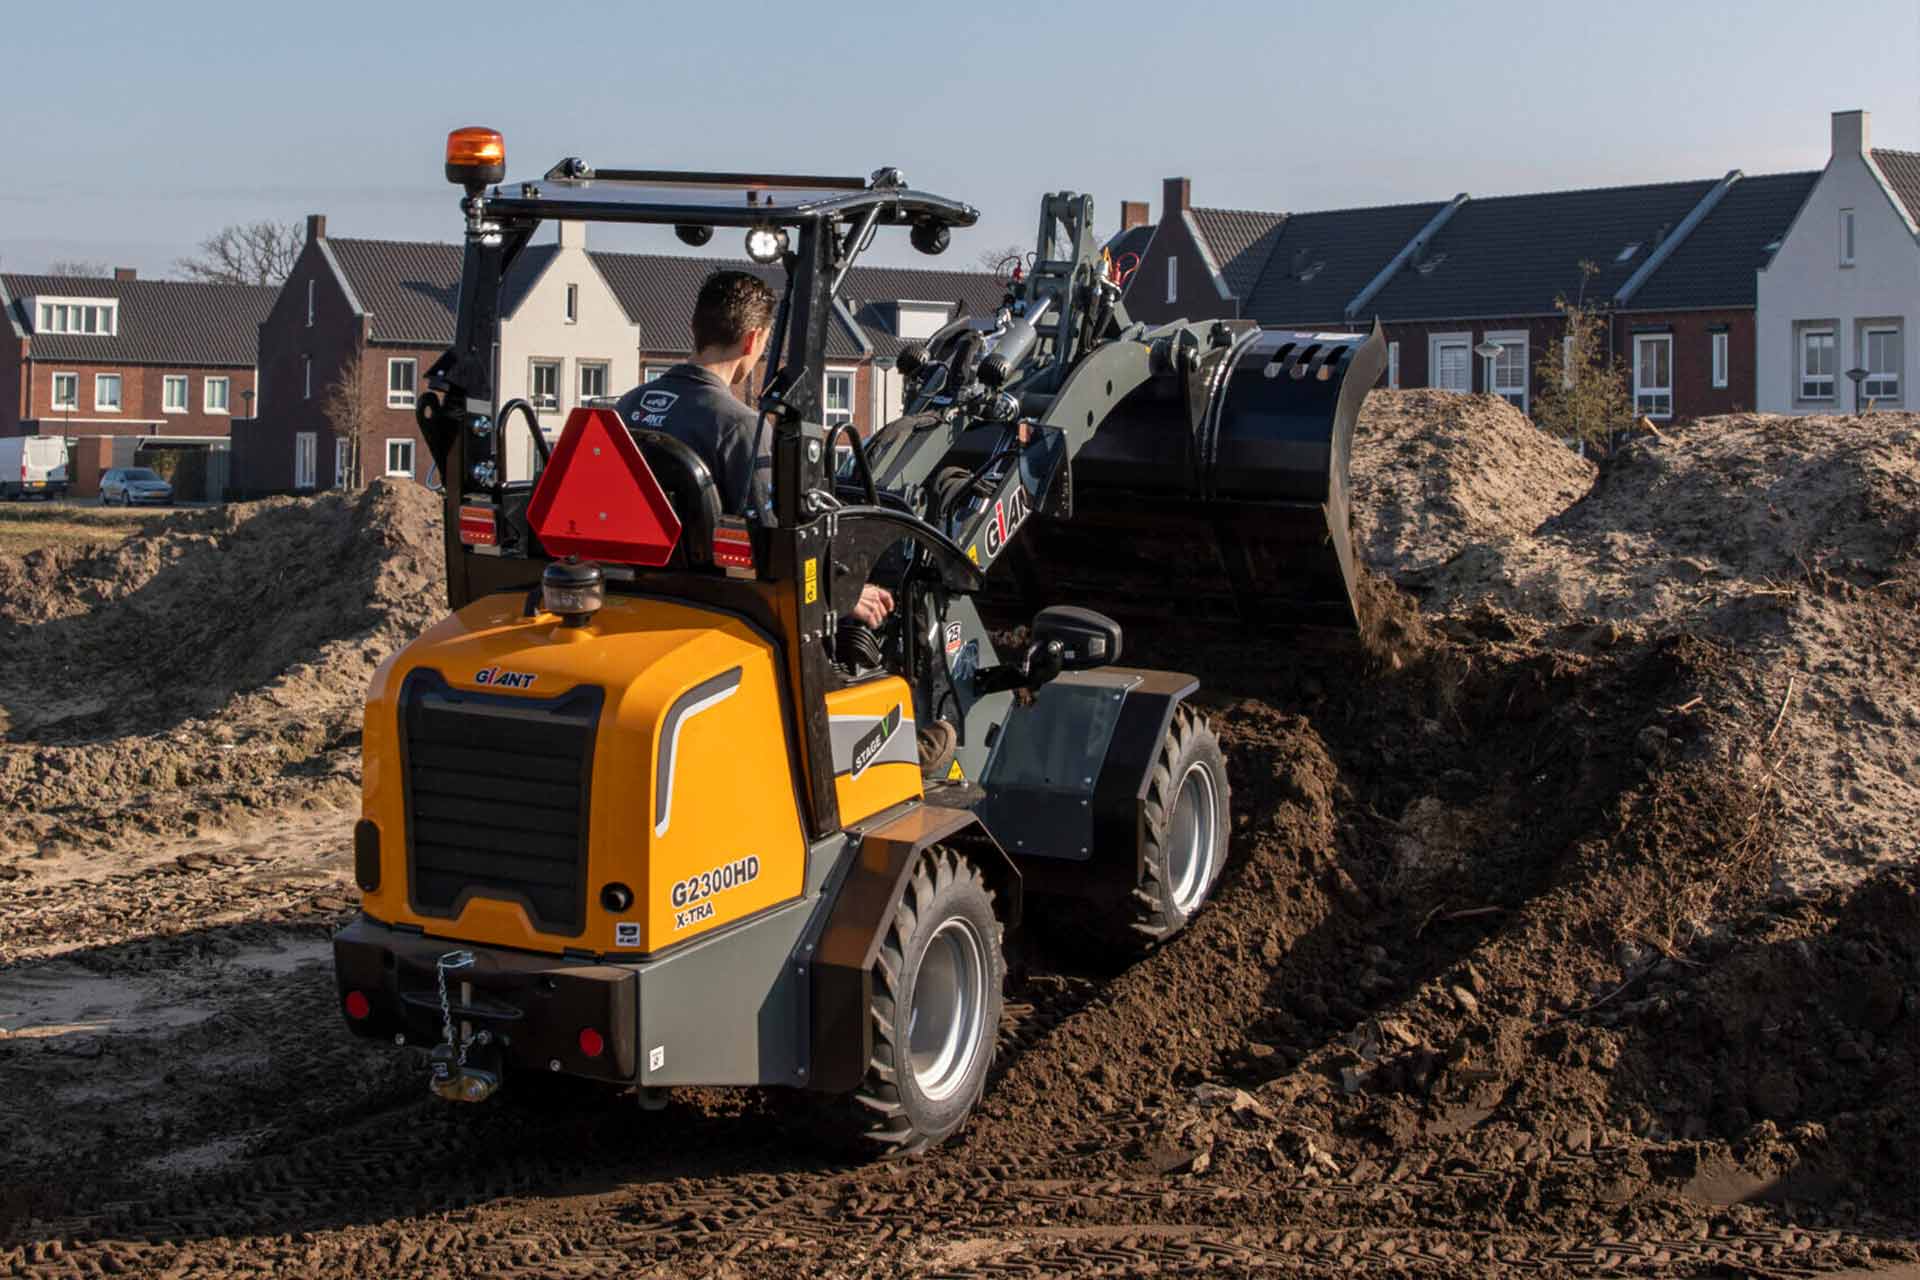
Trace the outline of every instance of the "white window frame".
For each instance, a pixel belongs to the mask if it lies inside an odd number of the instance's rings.
[[[102,297],[37,297],[35,333],[54,333],[75,336],[117,337],[118,299]],[[93,320],[94,328],[88,330],[83,323],[88,319]]]
[[[347,473],[350,461],[350,453],[351,441],[345,437],[336,435],[333,478],[334,482],[333,487],[337,489],[346,489],[348,480]]]
[[[231,389],[231,379],[226,376],[208,376],[203,379],[203,412],[212,415],[230,415]],[[220,403],[216,404],[214,394],[216,386],[220,389]]]
[[[418,379],[417,358],[389,358],[387,362],[386,404],[388,408],[412,409],[417,401]],[[406,391],[397,391],[394,383],[395,375],[402,366],[408,370]]]
[[[1711,386],[1716,389],[1726,389],[1730,383],[1730,333],[1726,331],[1718,331],[1710,333],[1710,360]]]
[[[295,437],[295,449],[293,487],[297,490],[311,490],[317,488],[317,432],[296,432]]]
[[[651,382],[663,376],[675,366],[669,365],[647,364],[644,369],[642,382]]]
[[[831,427],[842,422],[852,423],[856,418],[855,410],[857,391],[857,369],[851,366],[828,366],[823,376],[820,402],[823,425]],[[847,388],[846,405],[844,409],[829,409],[829,390],[833,381],[838,378],[845,378]]]
[[[302,358],[303,368],[303,399],[312,399],[312,357],[304,354]]]
[[[76,372],[65,372],[57,371],[52,374],[51,390],[53,410],[78,410],[78,391],[80,375]],[[61,386],[64,380],[69,390],[68,396],[63,400],[61,396]]]
[[[1174,254],[1170,253],[1167,258],[1167,303],[1172,304],[1177,302],[1178,294],[1178,257]]]
[[[1388,342],[1387,355],[1387,385],[1389,389],[1400,389],[1400,345],[1398,341]]]
[[[605,398],[610,392],[611,380],[610,362],[602,360],[577,360],[576,365],[576,381],[577,403],[584,404],[590,399]],[[591,371],[599,374],[600,389],[590,395],[586,385],[587,377]]]
[[[1633,333],[1633,385],[1635,413],[1654,420],[1665,420],[1673,417],[1673,335],[1669,333]],[[1664,384],[1654,382],[1646,376],[1642,352],[1653,346],[1665,347],[1666,375]]]
[[[1838,243],[1838,265],[1843,268],[1853,267],[1856,262],[1856,225],[1855,210],[1851,208],[1841,208],[1839,212]]]
[[[163,387],[162,410],[163,414],[185,414],[190,412],[190,378],[186,375],[163,375]],[[177,386],[179,393],[177,402],[173,393]]]
[[[1524,330],[1490,331],[1484,334],[1484,340],[1498,344],[1504,350],[1517,347],[1519,351],[1519,379],[1518,383],[1500,382],[1500,356],[1493,359],[1492,381],[1486,391],[1515,403],[1522,413],[1530,413],[1530,335]],[[1512,398],[1517,395],[1518,403]]]
[[[1471,393],[1473,386],[1473,341],[1471,332],[1450,332],[1429,334],[1428,385],[1435,389],[1454,390]],[[1465,355],[1466,384],[1465,388],[1446,388],[1440,381],[1441,370],[1440,353],[1444,348],[1458,346]]]
[[[1837,402],[1837,386],[1839,357],[1838,326],[1831,324],[1814,324],[1797,327],[1795,364],[1796,378],[1796,400],[1814,403]],[[1823,374],[1809,374],[1808,367],[1809,340],[1817,337],[1827,338],[1832,356],[1833,369]],[[1818,388],[1824,382],[1824,391]]]
[[[1904,335],[1901,325],[1892,323],[1877,323],[1862,326],[1860,339],[1861,367],[1869,370],[1869,376],[1862,381],[1860,393],[1862,403],[1868,400],[1900,402],[1902,398],[1902,379],[1904,360]],[[1888,335],[1894,339],[1894,367],[1887,371],[1873,371],[1871,363],[1872,339],[1878,335]]]
[[[564,359],[545,357],[530,357],[528,365],[527,400],[535,409],[537,413],[558,413],[563,406],[562,393],[564,366]],[[552,393],[549,402],[542,397],[538,390],[538,374],[544,367],[553,370]]]
[[[414,474],[415,456],[415,443],[410,437],[389,437],[385,439],[384,459],[386,476],[412,478]],[[396,468],[395,463],[396,446],[404,446],[405,462],[404,468]]]
[[[312,328],[315,324],[316,308],[316,282],[310,278],[306,283],[306,327]]]
[[[93,400],[93,408],[96,413],[119,413],[123,411],[124,399],[124,379],[119,373],[96,373]],[[112,383],[115,394],[113,402],[109,405],[103,402],[101,394],[103,386]]]
[[[575,325],[578,321],[578,310],[579,292],[577,283],[569,283],[565,286],[564,297],[564,323]]]

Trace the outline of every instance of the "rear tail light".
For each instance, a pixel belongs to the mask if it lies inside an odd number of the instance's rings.
[[[589,1058],[598,1058],[604,1052],[605,1044],[603,1036],[596,1030],[590,1027],[581,1029],[578,1039],[579,1047],[583,1055]]]
[[[367,996],[362,992],[356,990],[348,992],[344,999],[344,1007],[348,1016],[356,1021],[364,1020],[370,1016],[371,1006]]]

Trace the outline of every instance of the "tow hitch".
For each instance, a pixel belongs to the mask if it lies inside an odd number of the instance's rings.
[[[484,1028],[475,1033],[470,1022],[462,1020],[457,1033],[452,1019],[447,980],[448,971],[468,969],[476,962],[474,952],[461,950],[445,953],[435,963],[444,1039],[430,1053],[429,1091],[442,1098],[454,1102],[477,1103],[487,1100],[500,1086],[502,1073],[497,1067],[483,1068],[468,1063],[470,1053],[477,1049],[497,1058],[492,1033]],[[461,984],[461,1004],[470,1008],[473,998],[472,982],[463,980]]]

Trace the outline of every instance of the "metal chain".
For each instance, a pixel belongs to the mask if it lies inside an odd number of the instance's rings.
[[[457,1046],[458,1052],[457,1065],[465,1067],[470,1042],[463,1039],[456,1041],[450,1006],[446,974],[451,970],[467,968],[475,963],[475,953],[465,950],[458,950],[443,954],[438,960],[436,967],[439,999],[443,1022],[443,1034],[445,1043]]]

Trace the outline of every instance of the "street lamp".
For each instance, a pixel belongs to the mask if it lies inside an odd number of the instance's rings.
[[[1855,391],[1855,416],[1859,416],[1862,412],[1862,391],[1864,380],[1871,375],[1867,369],[1857,366],[1846,371],[1845,375],[1853,382]]]
[[[1501,353],[1502,349],[1501,345],[1490,340],[1486,340],[1474,348],[1475,354],[1481,356],[1485,362],[1484,379],[1484,389],[1491,394],[1494,390],[1494,362]]]

